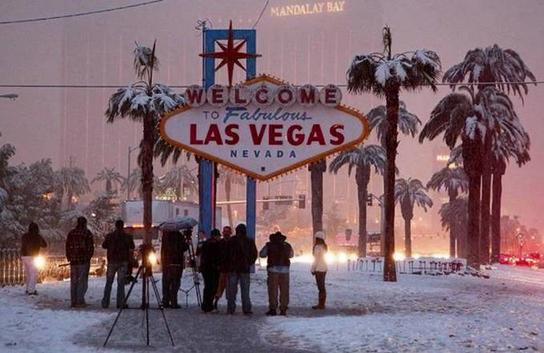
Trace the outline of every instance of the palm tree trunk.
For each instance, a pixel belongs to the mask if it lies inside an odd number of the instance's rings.
[[[370,176],[370,166],[365,167],[358,167],[356,170],[356,180],[358,191],[358,200],[359,216],[358,225],[359,223],[358,232],[359,236],[358,245],[358,253],[360,257],[367,257],[367,207],[368,187]]]
[[[225,182],[225,194],[226,200],[227,202],[231,200],[231,180],[230,176],[226,173]],[[230,203],[227,203],[227,211],[229,226],[233,226],[234,225],[232,211],[232,207]]]
[[[482,175],[481,206],[480,223],[481,221],[480,230],[480,264],[489,264],[490,244],[490,213],[491,191],[491,143],[490,136],[488,133],[485,139],[482,162]]]
[[[386,167],[384,173],[384,189],[385,221],[384,227],[385,231],[384,242],[384,281],[389,281],[396,282],[396,273],[395,262],[393,256],[395,249],[394,220],[395,218],[395,201],[394,194],[396,165],[395,162],[398,144],[397,137],[398,133],[397,128],[398,123],[399,101],[399,86],[386,88],[386,103],[387,113],[388,131],[386,135]]]
[[[493,197],[491,222],[492,230],[492,241],[491,246],[492,250],[491,255],[491,262],[496,264],[499,260],[501,249],[501,208],[502,186],[502,174],[499,172],[493,174]]]
[[[457,246],[456,248],[456,243],[458,243],[457,234],[457,227],[456,222],[452,222],[450,226],[450,244],[449,253],[451,258],[454,258],[459,251],[459,247]],[[455,201],[457,197],[457,193],[456,190],[451,189],[449,193],[449,202],[451,206],[454,201]]]
[[[412,257],[412,251],[411,230],[411,218],[404,218],[405,238],[405,256],[408,257]]]
[[[141,164],[142,174],[142,185],[143,207],[144,242],[144,244],[149,245],[151,244],[152,236],[151,230],[152,226],[152,204],[153,182],[153,154],[154,136],[153,129],[154,131],[153,117],[149,114],[145,116],[143,123],[143,140],[141,152],[142,154]]]
[[[467,136],[463,136],[462,141],[463,146],[462,151],[464,164],[463,167],[468,177],[469,185],[467,230],[467,265],[479,270],[480,264],[480,214],[481,180],[482,173],[481,156],[481,138],[477,135],[473,140]]]
[[[323,229],[323,174],[326,170],[326,161],[323,159],[318,162],[309,166],[309,168],[311,175],[312,211],[312,219],[313,235],[318,231],[322,231]]]

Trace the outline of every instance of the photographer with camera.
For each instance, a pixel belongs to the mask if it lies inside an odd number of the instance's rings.
[[[116,305],[119,309],[124,305],[125,293],[124,287],[128,268],[135,245],[132,236],[124,232],[124,223],[122,219],[115,222],[115,231],[107,234],[103,243],[102,247],[107,250],[107,264],[106,283],[103,298],[101,303],[103,308],[108,308],[110,303],[110,298],[113,280],[117,273],[117,287]]]
[[[179,308],[177,295],[181,285],[181,280],[183,272],[185,259],[184,254],[189,248],[187,242],[191,240],[191,231],[184,231],[183,234],[178,231],[165,231],[162,236],[161,257],[162,269],[163,275],[162,279],[163,285],[163,306],[166,308]]]

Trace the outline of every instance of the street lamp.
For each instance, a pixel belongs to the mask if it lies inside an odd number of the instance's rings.
[[[135,147],[128,146],[128,161],[127,165],[128,165],[127,179],[126,183],[127,182],[126,186],[127,188],[127,201],[130,200],[130,187],[129,183],[131,171],[131,154],[134,150],[139,149],[139,146],[135,146]]]
[[[525,243],[525,236],[523,233],[519,232],[517,235],[518,242],[519,246],[519,258],[521,261],[522,257],[522,250]]]
[[[0,98],[7,98],[13,100],[14,100],[18,98],[18,94],[12,93],[8,93],[10,94],[2,94],[1,93]]]

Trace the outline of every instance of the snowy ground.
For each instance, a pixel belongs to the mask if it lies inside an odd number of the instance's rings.
[[[125,310],[106,350],[101,348],[116,313],[115,309],[104,310],[99,307],[104,278],[92,279],[87,297],[90,308],[75,310],[69,309],[68,282],[52,283],[39,285],[37,298],[24,296],[22,287],[0,289],[0,352],[124,352],[128,351],[181,352],[388,352],[544,352],[544,270],[503,267],[491,272],[492,279],[455,276],[442,277],[401,275],[397,283],[384,283],[379,275],[331,270],[326,281],[329,293],[328,310],[317,313],[310,309],[316,299],[316,290],[307,264],[294,264],[291,278],[291,303],[288,317],[266,317],[266,275],[263,270],[254,275],[252,283],[253,317],[246,317],[240,314],[229,316],[225,314],[225,302],[221,306],[221,313],[203,314],[199,312],[192,292],[188,309],[166,311],[176,343],[176,347],[170,347],[159,311],[151,311],[151,349],[144,346],[143,314],[140,310]],[[138,290],[129,303],[135,308],[139,300]],[[191,281],[188,275],[184,280],[184,288],[188,287]],[[180,291],[180,302],[184,302],[184,295]]]

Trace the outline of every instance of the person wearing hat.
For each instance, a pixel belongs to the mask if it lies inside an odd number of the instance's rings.
[[[206,313],[214,310],[214,300],[218,285],[219,279],[220,257],[220,240],[221,234],[218,229],[213,229],[210,234],[210,238],[205,241],[197,252],[200,257],[200,271],[202,274],[204,281],[204,285],[203,300],[201,306],[202,311]]]
[[[269,236],[269,240],[261,250],[259,254],[261,258],[267,258],[267,269],[268,279],[267,279],[269,303],[269,310],[265,315],[274,316],[277,314],[278,300],[278,288],[280,296],[280,315],[286,315],[289,302],[289,280],[290,260],[294,255],[294,251],[290,244],[285,241],[287,237],[278,231]]]
[[[325,258],[328,248],[325,242],[325,235],[323,231],[319,231],[315,233],[315,241],[313,249],[313,253],[314,259],[313,263],[311,267],[311,273],[315,276],[316,280],[317,287],[319,292],[318,301],[318,305],[312,306],[312,309],[316,309],[320,310],[325,309],[326,295],[325,280],[327,269],[328,271],[327,264]]]

